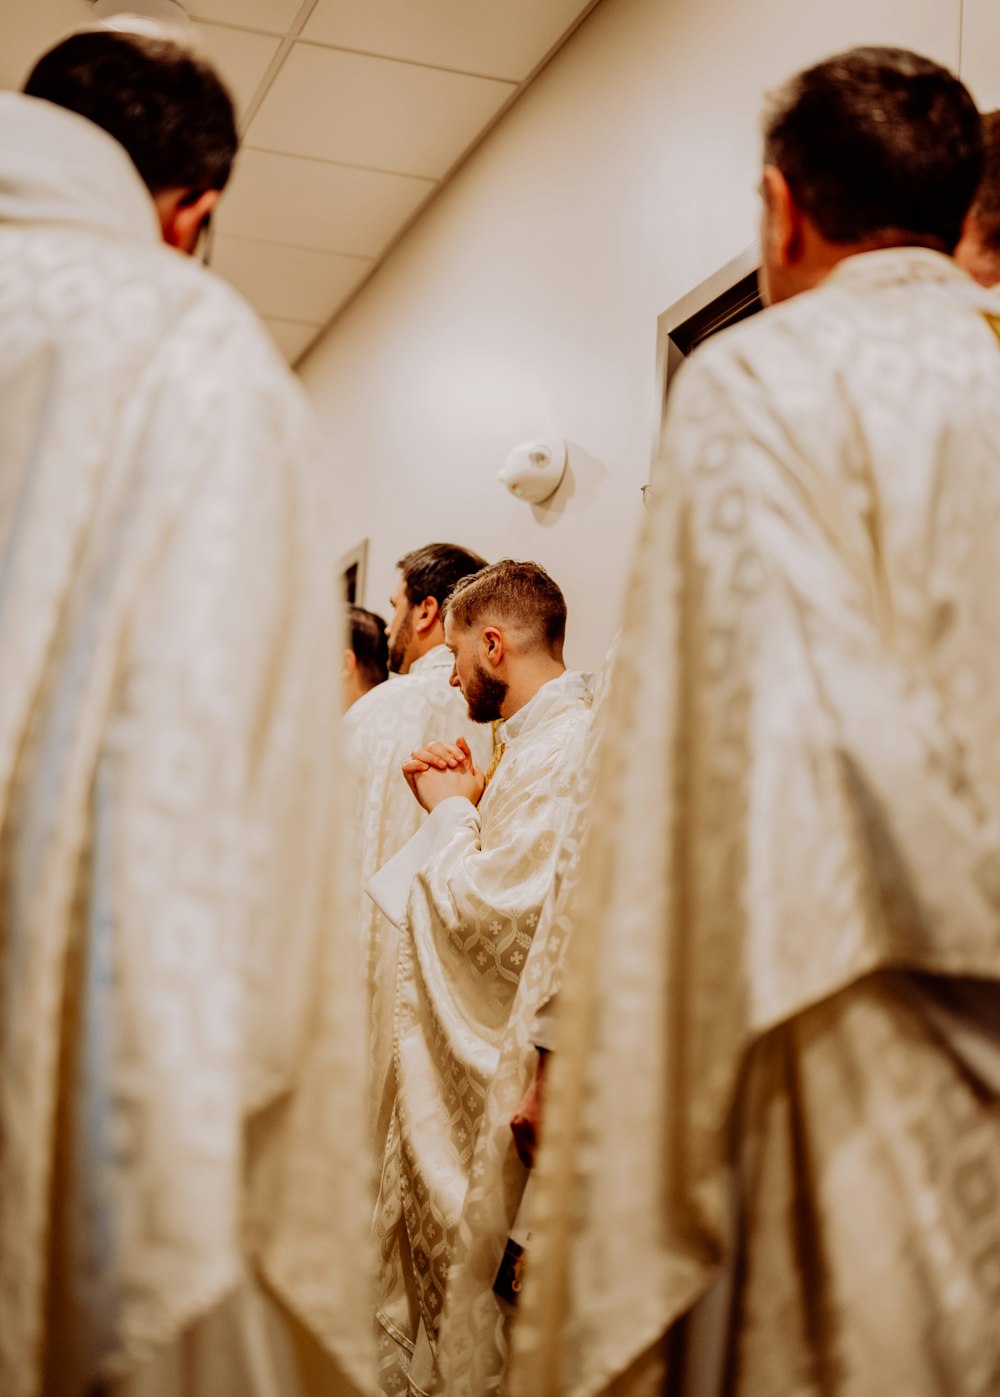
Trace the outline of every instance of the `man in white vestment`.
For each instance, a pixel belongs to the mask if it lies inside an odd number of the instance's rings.
[[[450,685],[453,660],[444,643],[444,604],[455,584],[486,566],[485,560],[470,550],[450,543],[433,543],[409,552],[397,563],[398,578],[390,600],[393,611],[387,632],[389,666],[395,677],[354,704],[345,718],[346,761],[352,803],[356,858],[354,872],[360,943],[367,958],[370,1013],[370,1119],[377,1167],[382,1160],[394,1093],[392,1051],[398,932],[364,891],[365,884],[418,830],[427,816],[409,790],[401,768],[412,752],[445,733],[464,736],[480,765],[490,763],[493,743],[490,726],[471,720],[461,693]]]
[[[544,1083],[553,1052],[558,1050],[558,995],[572,924],[570,913],[581,851],[593,811],[592,790],[616,648],[614,643],[595,681],[585,757],[577,774],[552,886],[517,987],[499,1051],[497,1067],[487,1091],[470,1170],[470,1182],[458,1222],[440,1332],[439,1367],[448,1397],[474,1397],[503,1390],[511,1327],[517,1316],[517,1288],[531,1259],[532,1196],[525,1188],[536,1154],[544,1101]],[[521,1247],[527,1237],[527,1253],[508,1251],[509,1240]]]
[[[551,890],[586,746],[592,690],[589,677],[566,669],[562,658],[567,610],[559,588],[538,565],[503,561],[458,585],[445,606],[445,636],[454,661],[453,685],[460,685],[473,721],[499,721],[494,769],[489,776],[471,759],[465,740],[437,742],[417,750],[403,769],[429,819],[415,836],[368,884],[370,894],[400,933],[394,1048],[396,1078],[375,1223],[380,1256],[376,1315],[383,1330],[379,1360],[383,1391],[394,1392],[402,1375],[417,1394],[436,1390],[435,1355],[456,1231],[467,1188],[483,1110],[541,914]]]
[[[868,48],[839,56],[797,76],[772,101],[765,125],[763,284],[772,308],[708,342],[675,382],[629,596],[595,782],[595,815],[579,867],[535,1182],[537,1208],[507,1390],[522,1397],[668,1392],[780,1397],[974,1397],[1000,1390],[1000,705],[1000,303],[951,260],[981,170],[981,123],[966,89],[939,65],[901,51]]]
[[[328,573],[328,504],[304,397],[246,304],[190,257],[229,175],[237,143],[231,101],[211,68],[178,45],[95,29],[75,35],[39,61],[23,95],[0,94],[0,1159],[0,1391],[7,1397],[91,1397],[92,1393],[262,1397],[363,1392],[369,1383],[363,1053],[363,998],[351,924],[335,915],[339,840],[334,807],[338,676],[331,636],[343,613]]]
[[[956,260],[981,285],[991,287],[1000,282],[1000,110],[987,113],[983,116],[984,161],[979,186],[963,227],[963,233],[955,253]]]
[[[363,697],[388,679],[388,639],[383,618],[367,609],[352,605],[348,607],[348,645],[344,652],[342,680],[345,712]]]

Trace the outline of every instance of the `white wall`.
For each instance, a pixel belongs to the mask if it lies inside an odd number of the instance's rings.
[[[962,0],[604,0],[303,364],[302,377],[321,417],[330,466],[345,483],[335,552],[371,537],[367,605],[384,611],[399,554],[426,541],[448,540],[474,547],[489,557],[535,558],[563,585],[570,606],[570,663],[595,667],[613,634],[648,470],[653,427],[655,330],[658,313],[734,256],[756,236],[761,93],[810,61],[856,43],[888,43],[916,49],[958,67]],[[551,503],[534,510],[506,495],[495,479],[505,453],[517,440],[550,431],[571,441],[571,477]],[[997,0],[965,0],[966,26],[995,8]]]

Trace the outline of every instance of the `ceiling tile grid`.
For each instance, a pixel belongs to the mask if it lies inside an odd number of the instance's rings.
[[[468,73],[522,82],[576,20],[584,7],[579,0],[418,0],[317,0],[301,34],[304,40]]]
[[[281,46],[281,37],[268,35],[212,24],[198,24],[196,32],[200,45],[227,82],[240,118],[248,110]]]
[[[212,267],[248,299],[262,317],[317,323],[326,322],[341,302],[361,281],[373,265],[372,259],[270,243],[250,238],[218,236],[213,246]]]
[[[206,20],[229,25],[259,30],[263,32],[284,36],[292,26],[302,7],[301,0],[189,0],[185,7],[195,20]]]
[[[232,183],[220,206],[219,225],[220,232],[318,250],[375,258],[382,254],[399,227],[405,224],[436,187],[433,181],[244,148],[240,154]]]
[[[186,0],[191,37],[214,63],[232,91],[243,133],[242,149],[219,211],[212,266],[253,304],[289,362],[294,363],[349,300],[470,151],[597,0],[264,0]],[[37,57],[74,28],[93,21],[92,0],[1,0],[0,5],[0,88],[19,86]]]
[[[515,84],[297,42],[288,55],[249,127],[246,140],[252,147],[436,179],[443,175],[516,89]]]

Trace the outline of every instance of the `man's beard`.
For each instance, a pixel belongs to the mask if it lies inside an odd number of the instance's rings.
[[[388,662],[389,670],[393,673],[399,674],[404,672],[407,651],[411,641],[413,631],[412,612],[408,611],[405,616],[397,634],[389,644]]]
[[[472,676],[464,690],[470,719],[478,723],[488,723],[502,718],[501,709],[508,692],[508,684],[492,675],[480,664],[476,661]]]

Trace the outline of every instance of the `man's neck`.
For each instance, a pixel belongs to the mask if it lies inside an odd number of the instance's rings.
[[[500,709],[500,716],[505,721],[510,718],[534,698],[540,689],[547,683],[565,673],[567,667],[561,661],[546,659],[535,662],[514,680],[510,681],[506,697]]]
[[[349,708],[369,691],[369,686],[363,686],[356,676],[352,676],[346,681],[347,701],[347,708]]]
[[[407,668],[412,668],[413,664],[421,659],[428,653],[444,644],[444,633],[443,626],[438,623],[433,629],[422,636],[414,637],[412,648]]]
[[[1000,283],[1000,252],[984,246],[980,243],[974,243],[963,240],[956,252],[956,260],[971,277],[982,286],[990,288]]]
[[[788,278],[786,293],[774,299],[787,299],[791,296],[815,289],[844,261],[869,252],[918,248],[944,253],[945,249],[938,240],[898,230],[889,230],[857,242],[840,244],[828,241],[810,224],[807,240],[808,255]]]

